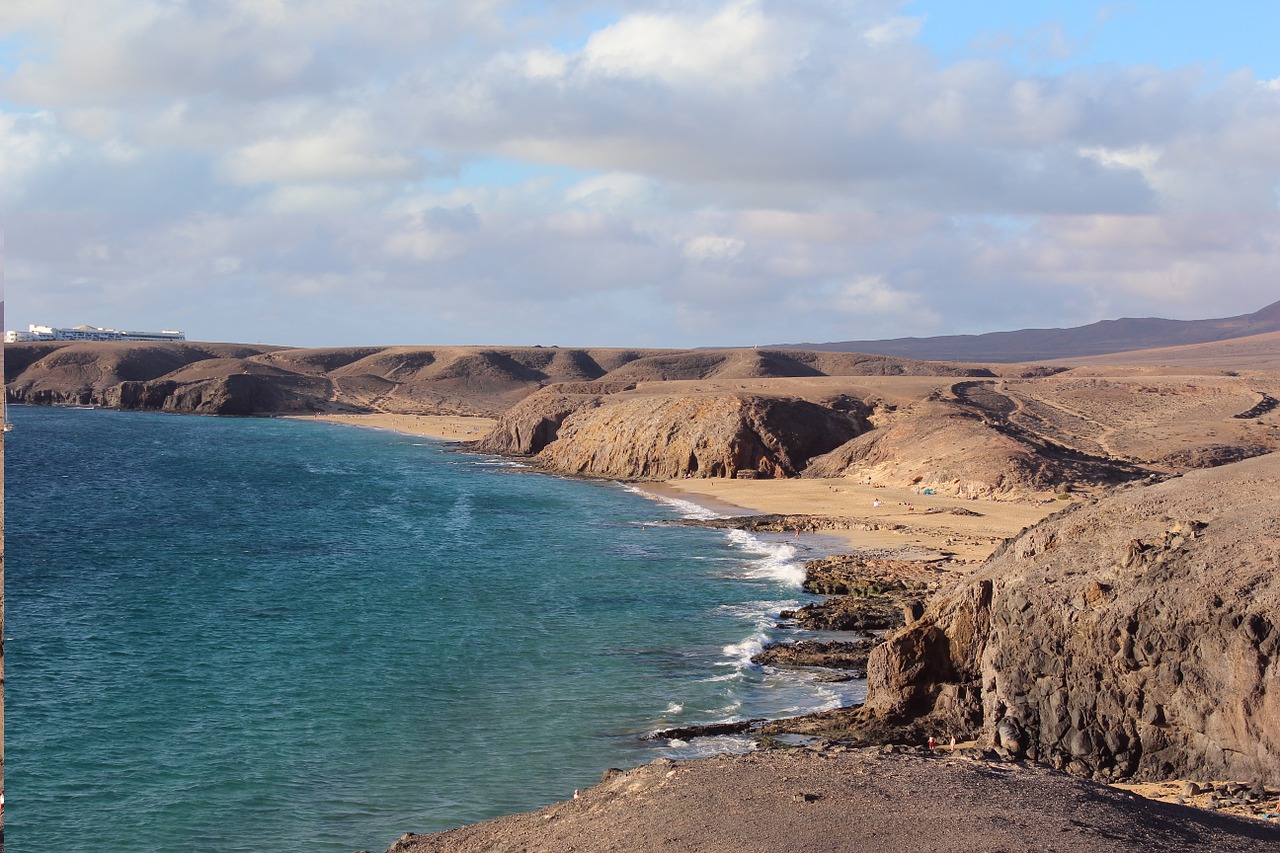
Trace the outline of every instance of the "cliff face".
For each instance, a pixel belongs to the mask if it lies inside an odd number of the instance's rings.
[[[568,416],[580,410],[597,407],[605,395],[631,389],[633,385],[626,383],[581,382],[577,383],[561,383],[547,387],[529,396],[502,415],[494,429],[476,444],[476,449],[482,452],[526,456],[536,454],[556,439],[561,425]]]
[[[763,477],[790,477],[802,470],[810,457],[839,445],[856,434],[858,427],[854,418],[806,401],[735,395],[701,395],[693,396],[641,396],[606,400],[603,405],[584,406],[565,418],[552,441],[538,455],[539,462],[554,471],[615,478],[663,480],[686,477],[734,477],[741,471],[753,471]]]
[[[947,597],[931,602],[923,616],[874,652],[869,663],[869,695],[859,726],[909,724],[914,731],[976,735],[1008,752],[1099,779],[1197,777],[1280,780],[1280,518],[1273,501],[1280,492],[1280,454],[1269,455],[1124,492],[1058,515],[1025,532],[989,561],[981,573]]]

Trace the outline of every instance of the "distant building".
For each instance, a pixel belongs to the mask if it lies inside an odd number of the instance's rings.
[[[28,326],[28,332],[6,331],[4,337],[4,343],[12,343],[34,341],[183,341],[187,339],[182,331],[170,330],[155,332],[126,331],[82,325],[72,328],[59,328],[33,324]]]

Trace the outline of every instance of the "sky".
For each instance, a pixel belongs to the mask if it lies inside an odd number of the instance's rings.
[[[1269,0],[983,0],[703,0],[616,2],[467,0],[5,0],[0,5],[0,202],[7,327],[89,325],[141,330],[182,329],[190,339],[306,346],[394,345],[735,346],[889,338],[1075,325],[1125,316],[1195,319],[1246,314],[1280,299],[1280,3]]]

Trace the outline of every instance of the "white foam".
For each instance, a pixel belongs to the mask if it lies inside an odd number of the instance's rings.
[[[760,555],[760,559],[751,561],[746,567],[746,576],[754,578],[775,580],[797,589],[801,587],[805,579],[804,560],[800,558],[798,549],[791,543],[765,540],[749,532],[735,529],[728,531],[727,537],[730,544],[750,553]]]
[[[662,712],[664,716],[678,715],[682,713],[685,707],[679,703],[673,702]]]
[[[740,642],[724,646],[722,651],[730,660],[717,663],[718,666],[734,666],[740,669],[752,667],[751,658],[762,651],[765,637],[758,631],[756,634]]]
[[[703,758],[726,754],[740,754],[754,751],[757,747],[755,741],[748,737],[727,735],[723,736],[700,737],[691,742],[673,739],[668,741],[666,756],[678,759],[688,759]]]
[[[726,517],[723,515],[691,501],[664,495],[656,494],[631,485],[623,485],[625,490],[671,507],[683,518],[693,520],[709,520]]]

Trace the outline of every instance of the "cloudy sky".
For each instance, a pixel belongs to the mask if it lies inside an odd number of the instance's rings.
[[[1217,317],[1251,312],[1280,297],[1280,5],[1272,0],[983,0],[702,0],[615,2],[467,0],[4,0],[0,5],[0,180],[7,323],[184,329],[192,339],[251,341],[307,346],[398,343],[692,346],[847,340],[1075,325],[1118,316]]]

